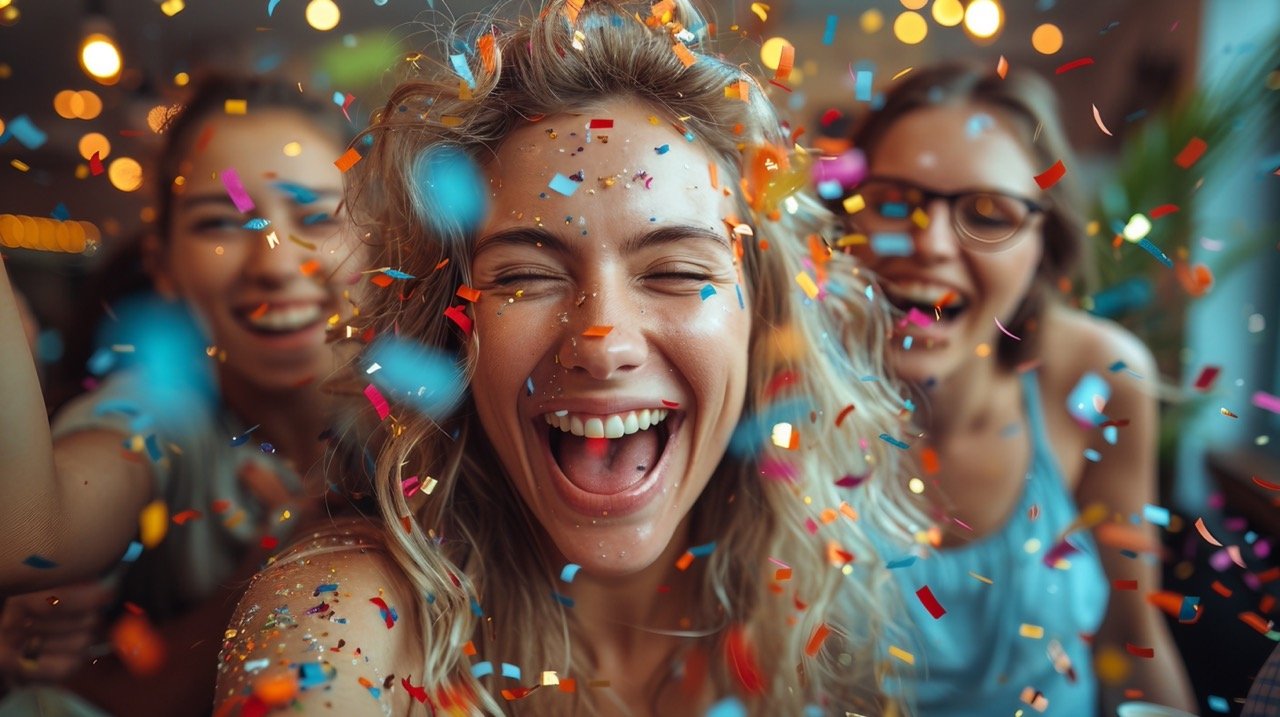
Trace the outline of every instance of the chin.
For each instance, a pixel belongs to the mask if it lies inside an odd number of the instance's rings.
[[[600,529],[573,527],[561,531],[561,536],[552,536],[553,541],[567,562],[578,564],[587,574],[601,578],[622,578],[642,572],[659,562],[667,551],[674,529],[662,530],[657,526],[645,525],[631,528],[615,527]]]

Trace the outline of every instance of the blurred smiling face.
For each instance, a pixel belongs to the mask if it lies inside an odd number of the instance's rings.
[[[174,197],[169,234],[163,245],[158,284],[161,289],[188,301],[213,342],[227,357],[221,367],[251,385],[268,390],[288,389],[322,377],[333,369],[334,357],[324,338],[328,317],[343,310],[342,293],[358,275],[359,263],[352,258],[355,242],[343,222],[334,217],[342,195],[341,175],[332,163],[344,148],[295,110],[267,109],[243,118],[212,114],[192,136],[208,133],[209,139],[203,150],[188,149],[189,168],[184,164],[185,189]],[[241,213],[222,181],[224,171],[234,169],[254,209]],[[296,141],[302,152],[286,157],[284,147]],[[270,221],[264,229],[245,228],[254,219]],[[278,242],[273,248],[267,235],[273,231]]]
[[[481,296],[474,306],[479,355],[471,389],[483,427],[520,495],[566,560],[601,575],[629,574],[651,565],[667,547],[719,463],[740,416],[746,385],[750,312],[738,303],[739,273],[723,218],[733,213],[731,202],[711,186],[708,154],[641,105],[615,100],[587,113],[551,116],[510,133],[486,168],[491,190],[491,212],[473,249],[472,276]],[[588,143],[586,126],[591,118],[612,118],[614,128],[594,130]]]

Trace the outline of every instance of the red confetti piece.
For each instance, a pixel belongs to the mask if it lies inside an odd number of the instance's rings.
[[[922,468],[927,475],[932,475],[937,473],[940,468],[940,462],[936,451],[931,447],[927,447],[922,450],[921,458]]]
[[[916,591],[916,594],[921,603],[935,620],[946,614],[946,610],[940,604],[932,592],[930,588],[926,585]]]
[[[837,109],[832,108],[825,111],[820,120],[821,125],[825,127],[829,125],[842,117],[844,115]]]
[[[200,518],[202,515],[199,511],[192,509],[187,509],[175,514],[172,518],[173,522],[178,525],[182,525],[191,520]]]
[[[1073,70],[1076,69],[1094,64],[1094,59],[1091,57],[1084,57],[1066,63],[1058,67],[1055,71],[1055,75],[1060,75]]]
[[[1255,613],[1251,612],[1241,612],[1239,617],[1244,623],[1258,632],[1265,635],[1273,628],[1271,623]]]
[[[100,175],[105,171],[101,160],[99,151],[95,151],[89,161],[89,168],[92,176],[96,176]]]
[[[1255,476],[1251,478],[1255,484],[1265,489],[1275,491],[1280,491],[1280,484],[1264,480]]]
[[[396,620],[396,616],[383,599],[379,597],[373,597],[368,600],[378,607],[388,629],[393,628]]]
[[[726,658],[731,673],[747,695],[763,694],[765,689],[765,682],[753,651],[747,640],[742,627],[736,625],[730,629],[725,642]]]
[[[1138,590],[1138,580],[1113,580],[1113,589],[1118,591],[1127,590]]]
[[[866,481],[866,476],[859,476],[847,475],[834,482],[836,486],[844,488],[854,488]]]
[[[843,421],[855,408],[854,404],[850,404],[842,409],[836,418],[835,423],[836,427],[840,427]]]
[[[1047,170],[1041,174],[1035,176],[1035,181],[1042,190],[1047,190],[1059,182],[1066,173],[1066,168],[1062,161],[1058,160]]]
[[[818,626],[814,633],[810,638],[805,649],[806,654],[810,657],[814,657],[821,648],[823,643],[830,632],[830,628],[824,623]]]
[[[1232,590],[1228,588],[1219,581],[1215,580],[1211,586],[1216,593],[1225,598],[1229,598],[1233,594]]]
[[[1280,567],[1272,568],[1257,574],[1257,576],[1260,582],[1264,584],[1280,579]]]
[[[1198,161],[1207,148],[1207,143],[1203,140],[1197,137],[1193,137],[1174,159],[1175,164],[1184,169],[1188,169]]]
[[[369,401],[374,407],[380,420],[385,420],[391,411],[388,403],[375,385],[371,384],[364,388],[364,393]]]
[[[1194,389],[1201,391],[1207,391],[1212,385],[1220,373],[1220,367],[1216,366],[1205,366],[1201,371],[1194,383]]]
[[[783,387],[794,383],[799,379],[798,374],[792,371],[784,370],[773,377],[767,385],[763,396],[767,399],[771,398],[775,393]]]
[[[472,320],[466,314],[463,306],[459,305],[450,307],[444,311],[444,315],[455,323],[462,331],[468,338],[472,329]]]
[[[588,128],[593,130],[602,129],[612,129],[614,126],[614,119],[590,119]]]
[[[280,542],[279,539],[273,536],[263,536],[260,542],[260,545],[263,550],[271,551],[278,547]]]
[[[1149,210],[1148,215],[1150,219],[1154,220],[1170,214],[1178,212],[1180,208],[1174,204],[1164,204]]]
[[[1154,657],[1154,648],[1137,646],[1130,643],[1126,642],[1126,648],[1127,652],[1136,657],[1150,659]]]

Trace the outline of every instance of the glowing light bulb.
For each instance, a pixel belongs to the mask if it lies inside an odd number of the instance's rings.
[[[86,37],[81,46],[80,57],[81,64],[86,73],[104,84],[112,84],[118,78],[122,65],[120,53],[115,43],[109,36],[99,33],[95,33]]]
[[[974,36],[981,39],[991,38],[999,32],[1003,23],[1003,10],[995,0],[974,0],[965,11],[964,20],[965,28]]]
[[[305,13],[306,20],[311,27],[319,31],[329,31],[338,25],[341,15],[339,7],[331,0],[312,0],[308,3]]]

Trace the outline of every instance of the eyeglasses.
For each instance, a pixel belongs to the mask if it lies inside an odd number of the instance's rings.
[[[903,180],[873,177],[863,181],[854,191],[862,198],[865,207],[845,218],[856,227],[868,233],[906,233],[927,222],[927,209],[936,200],[946,200],[954,229],[963,246],[970,250],[991,253],[1005,250],[1017,243],[1015,239],[1031,215],[1046,211],[1045,205],[1028,198],[992,190],[968,190],[950,193],[935,191]]]

